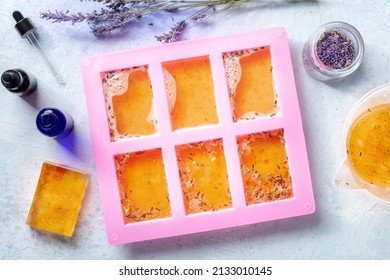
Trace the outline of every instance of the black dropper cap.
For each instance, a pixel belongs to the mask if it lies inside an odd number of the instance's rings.
[[[8,89],[13,89],[17,88],[20,84],[21,82],[21,78],[18,72],[14,70],[9,70],[5,72],[4,72],[1,77],[1,83]]]
[[[12,15],[16,22],[15,28],[18,32],[22,38],[24,38],[28,36],[32,33],[35,32],[36,28],[32,22],[28,17],[26,19],[22,14],[22,13],[18,11],[14,11]]]

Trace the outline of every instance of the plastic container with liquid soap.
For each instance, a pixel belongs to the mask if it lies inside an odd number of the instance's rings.
[[[334,185],[340,188],[354,190],[365,190],[371,193],[381,200],[390,203],[390,83],[376,88],[370,91],[359,100],[350,112],[345,124],[341,148],[343,160],[334,180]]]

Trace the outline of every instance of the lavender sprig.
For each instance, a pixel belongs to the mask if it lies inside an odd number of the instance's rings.
[[[177,40],[178,38],[182,33],[186,26],[186,21],[182,20],[172,27],[169,33],[165,33],[159,36],[156,36],[156,39],[160,42],[165,43],[169,43]]]
[[[94,11],[90,13],[80,13],[82,12],[74,13],[70,13],[69,10],[65,11],[66,12],[56,10],[55,12],[51,12],[50,10],[46,13],[41,13],[41,18],[48,19],[50,19],[53,23],[66,22],[70,22],[73,24],[78,23],[84,21],[90,22],[94,22],[108,20],[113,17],[114,12],[109,10],[103,9],[102,8],[100,12]]]
[[[69,10],[63,11],[49,11],[41,13],[41,18],[52,21],[54,23],[69,22],[73,24],[84,22],[89,24],[94,35],[101,36],[121,29],[130,23],[139,21],[144,16],[163,11],[173,13],[177,13],[185,9],[193,9],[194,13],[187,18],[179,21],[172,27],[169,32],[156,37],[157,40],[164,43],[172,42],[178,40],[181,34],[187,30],[196,23],[204,20],[217,13],[245,3],[252,2],[252,0],[91,0],[97,2],[101,2],[103,6],[100,11],[71,13]],[[302,2],[306,0],[260,0],[266,2]]]

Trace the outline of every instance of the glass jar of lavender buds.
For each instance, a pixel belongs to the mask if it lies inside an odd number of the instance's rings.
[[[347,76],[355,71],[361,64],[364,53],[364,43],[361,35],[356,28],[347,23],[341,22],[331,22],[320,26],[312,35],[305,44],[303,50],[303,62],[308,73],[314,78],[321,81],[330,81],[339,79]]]

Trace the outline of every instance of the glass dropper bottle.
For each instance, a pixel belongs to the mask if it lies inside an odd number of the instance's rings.
[[[15,27],[18,32],[22,38],[27,38],[29,41],[35,48],[47,64],[51,72],[53,73],[59,84],[64,85],[65,83],[59,72],[56,68],[52,61],[51,61],[40,43],[34,33],[36,30],[35,26],[29,18],[25,18],[20,11],[14,11],[12,15],[16,22]]]

